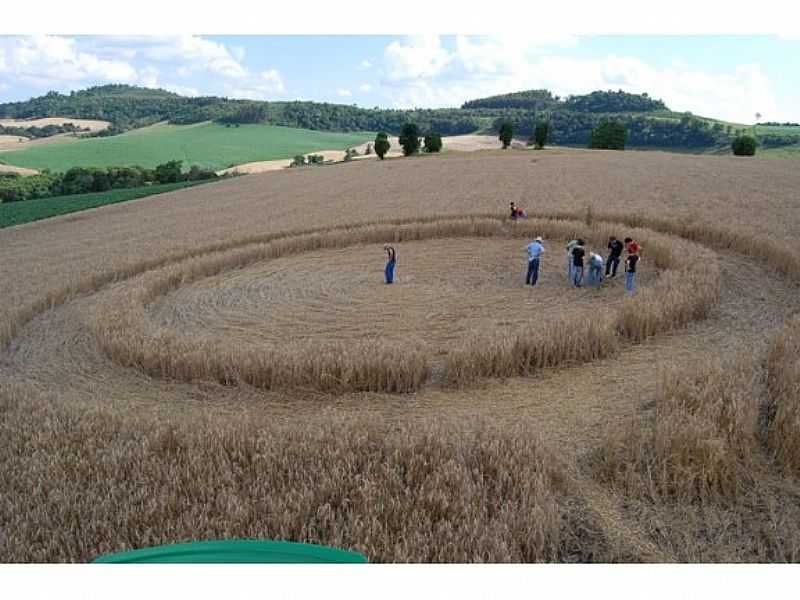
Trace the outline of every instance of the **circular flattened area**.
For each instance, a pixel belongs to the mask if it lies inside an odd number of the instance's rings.
[[[547,250],[541,264],[539,280],[535,287],[525,285],[527,262],[524,239],[462,238],[406,242],[397,245],[396,284],[388,285],[383,282],[385,255],[381,243],[310,252],[267,261],[249,267],[232,271],[182,287],[149,306],[150,315],[156,324],[183,333],[208,333],[225,336],[226,341],[245,344],[280,344],[290,341],[377,340],[428,344],[444,352],[471,333],[489,330],[508,330],[566,313],[576,315],[622,301],[623,283],[621,274],[598,289],[576,289],[567,283],[564,244],[560,241],[545,241]],[[638,285],[646,285],[657,276],[645,264],[638,274]]]

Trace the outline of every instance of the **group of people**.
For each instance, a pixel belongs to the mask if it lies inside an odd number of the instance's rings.
[[[577,288],[582,287],[586,267],[588,262],[588,286],[599,287],[606,278],[615,278],[622,258],[623,251],[628,251],[623,268],[626,276],[625,289],[627,294],[634,293],[635,276],[640,258],[641,246],[630,237],[625,237],[624,242],[611,235],[608,242],[608,258],[604,259],[602,255],[586,248],[585,240],[579,238],[571,240],[566,244],[567,275],[568,281]],[[542,237],[537,237],[527,246],[528,266],[525,284],[535,286],[538,280],[541,257],[545,250]],[[387,255],[387,262],[385,268],[385,283],[393,284],[397,257],[396,249],[387,243],[383,247]],[[511,219],[527,218],[525,211],[510,202]]]
[[[625,238],[624,243],[613,236],[608,240],[608,260],[598,253],[587,249],[583,239],[574,239],[569,241],[566,246],[567,272],[568,281],[578,288],[582,287],[586,267],[588,262],[588,286],[599,287],[605,278],[612,278],[616,277],[623,251],[627,251],[625,266],[626,281],[625,285],[626,293],[633,294],[635,275],[640,257],[641,247],[636,241],[629,237]],[[541,257],[545,250],[541,236],[536,238],[527,246],[528,260],[528,267],[525,281],[526,285],[535,286],[537,282]]]

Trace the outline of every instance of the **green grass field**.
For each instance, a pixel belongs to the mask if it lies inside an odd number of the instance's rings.
[[[170,160],[179,159],[184,161],[184,169],[194,164],[216,170],[247,162],[291,158],[296,155],[327,149],[343,149],[375,138],[372,133],[333,133],[264,125],[246,125],[226,127],[215,122],[181,126],[161,124],[132,131],[114,137],[72,140],[68,139],[31,148],[0,153],[0,162],[40,170],[47,168],[54,171],[63,171],[75,166],[93,166],[100,167],[138,165],[150,168]]]
[[[213,180],[185,182],[157,185],[128,189],[115,190],[104,192],[36,199],[10,203],[0,203],[0,228],[8,227],[56,216],[145,197],[205,183]]]

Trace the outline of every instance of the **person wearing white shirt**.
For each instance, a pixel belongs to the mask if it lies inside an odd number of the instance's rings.
[[[589,286],[598,287],[601,285],[603,278],[603,272],[604,260],[602,256],[594,252],[590,252],[589,265]]]
[[[541,237],[538,237],[527,246],[528,260],[528,268],[526,278],[526,285],[535,286],[538,280],[538,274],[541,254],[545,251]]]

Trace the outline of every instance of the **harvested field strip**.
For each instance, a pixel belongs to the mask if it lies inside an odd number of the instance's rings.
[[[405,392],[417,390],[428,380],[433,360],[423,348],[404,349],[382,342],[367,343],[303,344],[282,343],[280,347],[255,349],[227,343],[225,338],[206,334],[180,335],[173,331],[151,327],[146,312],[146,305],[176,288],[230,269],[237,269],[257,262],[322,248],[338,248],[393,239],[404,241],[443,237],[502,236],[529,237],[535,233],[551,238],[569,238],[582,228],[579,222],[533,219],[507,232],[502,221],[495,219],[467,219],[392,226],[373,226],[347,231],[287,238],[205,258],[197,258],[145,277],[132,291],[125,286],[99,309],[92,328],[101,348],[115,363],[138,368],[151,375],[187,381],[214,380],[226,383],[242,382],[267,389],[313,387],[326,392],[343,393],[358,391]],[[682,264],[679,278],[666,279],[668,285],[656,284],[654,294],[628,300],[619,313],[546,322],[510,337],[498,330],[464,342],[467,347],[448,356],[444,366],[444,380],[455,385],[480,377],[505,377],[530,373],[570,361],[589,361],[609,355],[619,346],[617,336],[637,341],[704,316],[719,296],[719,276],[715,264],[704,260]],[[647,246],[657,267],[668,268],[673,261],[673,254],[703,256],[703,250],[690,242],[670,239],[647,230],[635,230],[636,237]],[[589,238],[601,243],[607,231],[592,229]]]

